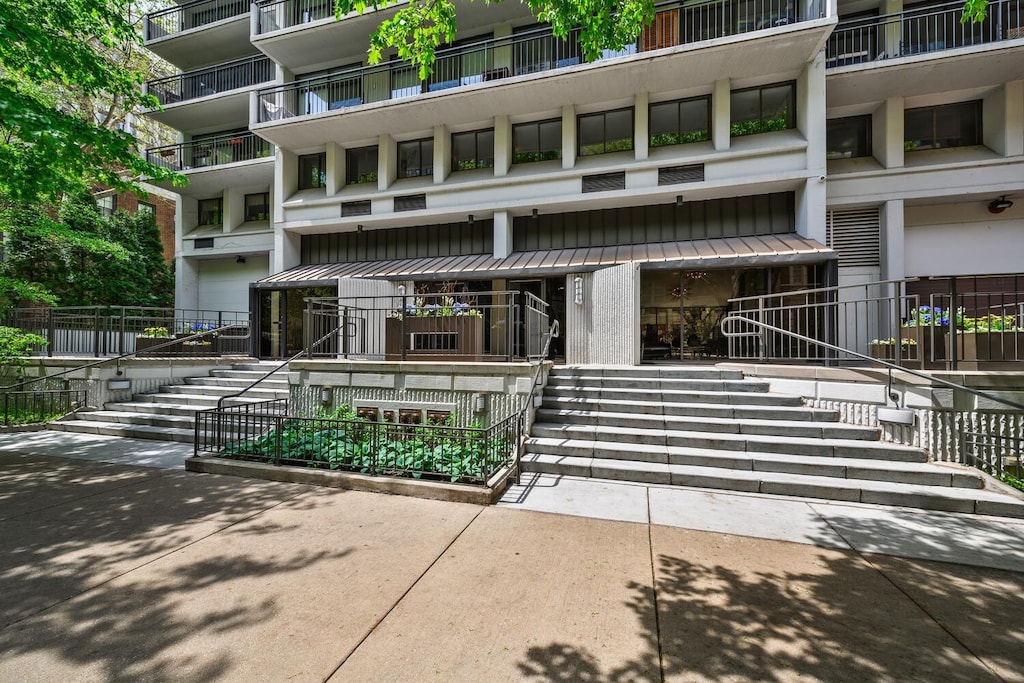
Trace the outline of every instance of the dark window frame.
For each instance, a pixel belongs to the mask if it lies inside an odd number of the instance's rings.
[[[198,200],[198,226],[223,226],[223,197],[215,197]],[[213,207],[208,206],[204,208],[204,204],[210,203],[214,203]]]
[[[379,152],[377,144],[345,150],[346,172],[346,185],[377,183],[379,171]],[[372,159],[372,169],[361,167],[361,162],[370,163],[368,159]]]
[[[427,137],[414,140],[404,141],[397,143],[397,160],[398,168],[397,177],[402,178],[425,177],[433,176],[433,164],[434,141],[433,137]],[[415,145],[417,148],[417,152],[420,160],[420,164],[415,173],[409,173],[409,167],[402,168],[402,147],[410,148]],[[430,152],[429,156],[424,154],[424,144],[429,143]]]
[[[609,153],[631,151],[635,149],[635,131],[636,123],[634,107],[630,106],[612,110],[578,115],[576,123],[577,139],[577,156],[594,156]],[[629,147],[609,149],[608,129],[607,120],[608,115],[619,113],[628,111],[630,114],[630,132]],[[603,128],[601,151],[584,151],[584,146],[580,134],[581,124],[584,119],[594,119],[602,117]],[[587,148],[596,147],[596,144],[586,146]],[[620,140],[610,142],[620,142]]]
[[[155,218],[156,208],[155,204],[139,200],[137,203],[136,213],[147,213],[147,212]]]
[[[712,104],[710,95],[703,96],[660,102],[650,103],[648,111],[648,134],[650,147],[657,147],[711,141]],[[655,142],[655,133],[651,132],[650,122],[654,120],[654,110],[658,107],[667,107],[674,104],[676,108],[677,129],[672,133],[660,133],[656,135],[677,135],[676,141]],[[706,126],[703,132],[703,137],[696,136],[692,139],[684,139],[685,136],[693,136],[694,132],[684,132],[684,124],[682,112],[684,104],[695,102],[704,100],[706,104]]]
[[[557,160],[562,158],[562,118],[550,119],[513,124],[512,128],[513,164]],[[536,129],[537,151],[516,152],[517,131],[525,130],[532,127]],[[558,147],[552,150],[542,149],[542,138],[541,127],[547,125],[558,125]],[[531,154],[535,158],[530,158]]]
[[[451,166],[452,172],[485,168],[494,168],[495,163],[494,154],[494,128],[486,128],[477,130],[451,134],[452,161]],[[472,160],[461,160],[457,157],[455,152],[456,146],[456,138],[463,138],[473,136],[474,156]],[[479,138],[481,134],[491,134],[491,146],[489,159],[485,158],[481,159]]]
[[[872,153],[872,114],[828,119],[826,123],[826,156],[827,160],[870,157]],[[863,131],[857,131],[857,146],[852,150],[833,149],[833,145],[830,139],[830,129],[837,129],[841,123],[851,124],[855,122],[864,124]],[[845,153],[849,151],[849,156]]]
[[[298,158],[298,190],[317,189],[326,187],[326,152],[319,152],[319,153],[300,155]],[[309,160],[313,160],[315,164],[309,167],[310,174],[307,175],[304,171],[304,166]]]
[[[261,192],[259,193],[250,193],[244,195],[243,205],[245,222],[254,222],[266,220],[270,218],[270,192]],[[261,197],[264,199],[258,204],[254,205],[255,208],[262,207],[266,210],[253,212],[250,211],[250,197]],[[264,218],[258,218],[260,213],[266,214]]]
[[[795,129],[797,125],[797,114],[796,110],[797,94],[796,81],[788,81],[734,90],[730,92],[730,138],[741,137],[748,135]],[[782,87],[789,87],[790,91],[787,105],[786,118],[783,127],[779,127],[774,123],[778,117],[766,118],[764,99],[764,91]],[[734,95],[758,90],[759,96],[757,120],[735,121],[732,115],[734,108],[731,103]],[[737,126],[744,126],[751,123],[750,129],[742,132],[737,132]]]
[[[978,99],[939,105],[908,109],[904,110],[904,152],[925,151],[929,150],[976,146],[984,144],[983,127],[983,100]],[[973,136],[966,141],[955,144],[938,145],[937,116],[940,112],[954,110],[956,109],[965,110],[971,109],[974,117],[974,127]],[[930,112],[931,126],[930,145],[919,145],[918,140],[923,139],[919,136],[912,139],[910,135],[910,128],[907,124],[907,116],[911,114],[918,114],[926,111]],[[961,122],[961,133],[964,131]]]

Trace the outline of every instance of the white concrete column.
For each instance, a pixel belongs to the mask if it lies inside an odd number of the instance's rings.
[[[825,85],[825,63],[824,52],[819,52],[813,61],[808,63],[796,83],[797,127],[808,142],[807,153],[808,176],[816,178],[826,173],[826,108]]]
[[[730,91],[730,82],[728,78],[718,79],[714,84],[712,96],[712,110],[711,133],[715,151],[727,151],[730,147],[730,118],[731,112]]]
[[[378,145],[378,190],[384,191],[393,184],[397,179],[398,166],[397,153],[397,144],[393,138],[388,134],[379,134]]]
[[[513,253],[513,218],[507,210],[494,211],[493,224],[493,255],[495,259],[502,259],[507,257]]]
[[[1004,85],[1006,102],[1005,122],[1007,133],[1005,156],[1024,156],[1024,80],[1009,81]]]
[[[983,121],[982,126],[985,145],[1002,156],[1018,156],[1024,153],[1024,99],[1024,81],[1011,81],[988,95],[983,99]]]
[[[233,187],[227,189],[224,194],[223,203],[223,224],[224,232],[231,232],[244,222],[244,192],[238,188]]]
[[[884,203],[880,208],[881,272],[882,279],[889,280],[904,279],[906,275],[904,244],[905,240],[905,209],[903,200],[892,200]]]
[[[569,169],[574,168],[575,164],[577,143],[577,132],[575,108],[572,104],[563,106],[562,111],[562,165],[564,169]]]
[[[283,202],[297,192],[298,182],[298,156],[277,146],[274,174],[274,184],[275,192],[273,198],[273,213],[275,221],[284,221]]]
[[[175,307],[181,309],[198,310],[198,264],[197,259],[183,256],[179,253],[175,259]]]
[[[498,114],[494,120],[494,175],[498,177],[505,176],[510,169],[512,160],[512,128],[509,116]]]
[[[904,166],[904,99],[900,97],[890,97],[874,111],[872,118],[872,138],[873,154],[880,164],[887,168],[900,168]]]
[[[451,172],[451,138],[447,126],[440,124],[434,127],[434,131],[433,144],[434,148],[433,171],[433,180],[435,184],[439,184],[443,183]]]
[[[827,240],[826,229],[826,181],[819,176],[814,176],[806,180],[803,185],[798,188],[795,194],[795,214],[796,231],[799,235],[825,244]]]
[[[634,108],[634,151],[636,160],[647,160],[649,153],[649,95],[646,91],[637,94],[635,97]]]
[[[347,181],[346,174],[346,149],[331,140],[326,143],[326,156],[327,194],[332,195],[337,194],[345,185]]]
[[[270,257],[270,273],[277,273],[299,265],[301,257],[301,238],[299,234],[283,230],[276,230],[274,236],[274,247]]]

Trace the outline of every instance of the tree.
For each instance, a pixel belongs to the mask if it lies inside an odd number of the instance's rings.
[[[180,184],[184,179],[165,168],[145,161],[139,154],[134,136],[117,129],[118,112],[132,112],[159,105],[154,97],[141,94],[142,75],[133,68],[133,60],[124,57],[137,54],[141,38],[132,19],[132,3],[128,0],[4,0],[0,5],[0,168],[0,202],[9,204],[54,203],[64,194],[99,185],[140,192],[136,182],[143,176],[157,181],[168,179]]]
[[[579,44],[585,59],[594,60],[605,50],[620,50],[637,39],[641,32],[654,19],[654,0],[523,0],[538,20],[550,24],[554,35],[566,39],[572,30],[579,27]],[[442,45],[454,41],[457,27],[454,0],[406,0],[392,17],[381,22],[371,35],[368,53],[370,64],[378,64],[386,47],[396,49],[398,57],[420,67],[420,77],[425,80],[431,73],[436,50]],[[363,13],[371,9],[377,11],[398,4],[400,0],[335,0],[335,16],[339,19],[350,12]],[[965,0],[963,22],[985,20],[988,0]],[[483,0],[487,5],[503,0]]]

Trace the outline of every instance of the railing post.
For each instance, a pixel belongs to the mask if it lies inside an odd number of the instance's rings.
[[[120,307],[119,335],[117,355],[121,355],[125,353],[126,339],[126,307]]]
[[[54,353],[54,348],[56,345],[55,335],[56,331],[56,327],[54,315],[54,308],[50,307],[48,310],[48,336],[49,342],[47,345],[47,353],[48,357],[53,357]]]
[[[949,342],[950,346],[948,356],[950,360],[946,363],[948,368],[955,371],[958,367],[958,355],[960,331],[957,325],[958,312],[960,307],[957,300],[958,296],[957,291],[957,280],[956,276],[951,276],[950,281],[950,297],[949,301],[950,315],[950,327]]]

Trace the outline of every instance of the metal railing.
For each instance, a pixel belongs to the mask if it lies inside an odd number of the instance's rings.
[[[730,359],[766,361],[812,361],[839,364],[856,358],[826,350],[820,344],[804,342],[790,333],[795,331],[808,337],[900,365],[932,369],[975,369],[1024,361],[1024,291],[979,291],[979,283],[1001,277],[1020,283],[1021,276],[996,276],[988,277],[965,277],[895,280],[730,299],[731,313],[783,330],[775,334],[766,327],[760,335],[729,339],[728,352]],[[913,293],[923,285],[932,290],[930,294]]]
[[[131,354],[170,356],[179,355],[248,355],[251,336],[248,313],[141,307],[116,307],[77,307],[18,308],[9,310],[4,317],[4,324],[40,335],[49,343],[43,348],[34,349],[34,355],[63,356],[85,355],[94,357]]]
[[[274,145],[250,132],[241,132],[194,140],[187,142],[147,149],[146,155],[148,162],[177,171],[184,171],[211,167],[262,158],[272,159],[274,152]]]
[[[352,472],[377,476],[406,477],[485,486],[497,472],[511,464],[519,439],[519,415],[512,415],[487,428],[459,427],[444,425],[406,424],[326,417],[289,417],[287,399],[276,400],[196,412],[195,453],[231,459]]]
[[[145,37],[147,41],[154,40],[241,15],[248,15],[250,7],[250,0],[200,0],[198,1],[172,7],[148,14],[145,23]]]
[[[505,37],[485,40],[438,51],[431,76],[425,81],[420,80],[418,68],[404,61],[394,60],[372,66],[362,66],[259,90],[257,120],[262,123],[352,107],[367,103],[407,97],[483,82],[548,71],[580,64],[584,59],[578,43],[579,30],[572,31],[567,39],[557,38],[547,27]],[[707,2],[687,6],[677,1],[658,5],[654,26],[660,26],[659,40],[647,46],[649,50],[707,40],[795,23],[820,16],[826,3],[814,3],[809,16],[803,16],[800,9],[787,0],[756,0],[752,2]],[[645,46],[644,39],[619,51],[605,51],[599,59],[633,54]]]
[[[275,0],[270,2],[259,2],[257,6],[257,34],[261,35],[334,16],[334,0]]]
[[[262,83],[273,81],[275,76],[274,62],[268,57],[260,55],[225,62],[214,66],[190,71],[164,78],[152,80],[147,83],[148,93],[156,96],[162,106],[200,98]]]
[[[961,450],[966,464],[970,465],[1000,479],[1009,477],[1024,483],[1024,464],[1021,459],[1024,452],[1024,438],[966,431],[961,434]]]
[[[926,53],[1020,38],[1024,37],[1024,14],[1021,0],[994,0],[988,4],[987,18],[981,22],[961,22],[963,3],[950,2],[924,7],[919,7],[888,15],[841,21],[829,39],[826,50],[826,66],[838,67],[881,59]]]
[[[82,390],[59,389],[55,390],[2,391],[3,426],[49,422],[86,405],[87,392]]]
[[[531,417],[537,405],[538,391],[541,386],[541,381],[544,359],[547,358],[552,340],[560,336],[560,328],[559,323],[556,318],[542,336],[541,352],[538,359],[533,361],[534,367],[530,391],[525,398],[518,414],[520,437],[517,444],[513,466],[517,485],[521,485],[521,461],[525,448],[525,443],[532,425]]]
[[[543,335],[548,325],[547,304],[534,296],[514,291],[498,291],[451,294],[422,294],[362,297],[315,297],[306,299],[304,327],[306,355],[312,358],[336,358],[399,361],[510,361],[535,357],[540,353]]]

